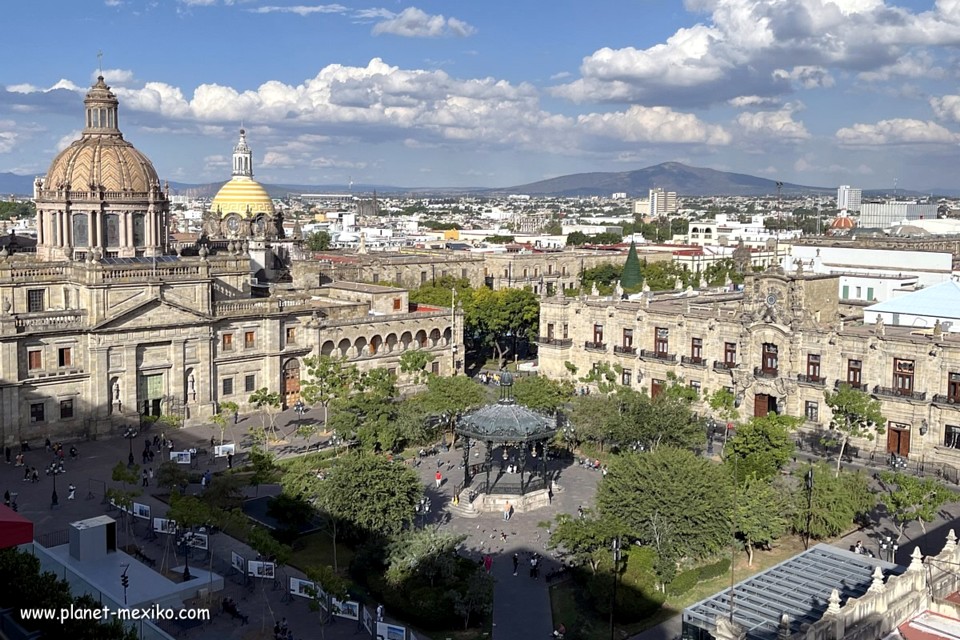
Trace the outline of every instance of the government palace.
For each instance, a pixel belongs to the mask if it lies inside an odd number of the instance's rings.
[[[802,430],[814,441],[827,434],[832,416],[823,394],[846,383],[879,399],[886,422],[885,433],[874,439],[852,442],[856,455],[882,458],[892,453],[915,460],[960,466],[960,335],[936,326],[923,328],[845,321],[841,313],[837,275],[784,274],[778,267],[747,275],[743,290],[647,292],[628,300],[621,296],[552,297],[541,301],[539,352],[541,375],[577,382],[597,366],[613,371],[618,383],[656,396],[672,383],[688,385],[699,392],[698,411],[710,416],[707,396],[724,387],[734,395],[741,420],[774,412],[804,418]]]
[[[381,367],[396,371],[404,350],[429,350],[433,372],[452,375],[460,366],[456,355],[463,345],[461,312],[411,304],[405,289],[344,281],[306,282],[294,287],[257,287],[293,252],[298,241],[284,238],[282,219],[264,188],[253,179],[252,154],[242,131],[233,155],[233,176],[213,199],[200,243],[174,251],[168,240],[169,196],[150,160],[123,138],[118,121],[118,100],[101,76],[85,96],[82,135],[52,161],[48,172],[34,184],[38,231],[36,253],[0,253],[0,440],[7,445],[25,440],[96,437],[136,424],[141,415],[174,415],[191,425],[209,421],[221,402],[232,401],[247,411],[249,396],[261,387],[280,394],[286,407],[298,400],[304,357],[320,353],[345,357],[362,369]]]

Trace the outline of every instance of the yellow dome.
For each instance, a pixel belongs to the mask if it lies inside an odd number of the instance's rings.
[[[75,141],[54,159],[46,175],[45,188],[52,189],[68,185],[71,191],[95,191],[100,189],[110,192],[147,193],[159,187],[158,175],[150,160],[129,143],[119,137],[95,135],[85,135],[79,140]]]
[[[251,178],[243,176],[235,176],[220,189],[211,203],[210,210],[224,216],[231,213],[236,213],[246,218],[252,218],[262,214],[274,215],[275,211],[272,200],[264,187]]]

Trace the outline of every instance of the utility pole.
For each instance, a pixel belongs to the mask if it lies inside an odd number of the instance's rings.
[[[777,221],[777,226],[775,238],[775,251],[774,262],[779,263],[779,241],[780,231],[782,224],[782,195],[783,181],[776,181],[777,195],[777,208],[778,212]]]

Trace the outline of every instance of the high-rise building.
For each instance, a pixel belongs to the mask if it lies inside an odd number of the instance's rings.
[[[677,212],[677,196],[676,192],[668,192],[661,188],[658,188],[649,190],[649,215],[658,216],[666,215]]]
[[[841,185],[837,191],[837,209],[857,212],[861,211],[862,190],[858,188],[853,188],[848,185]]]

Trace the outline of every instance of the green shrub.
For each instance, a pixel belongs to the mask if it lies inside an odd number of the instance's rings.
[[[669,584],[667,588],[668,593],[673,596],[679,596],[689,591],[697,584],[700,579],[700,568],[696,568],[678,573]]]
[[[704,581],[728,574],[730,566],[730,560],[725,558],[711,564],[705,565],[699,568],[699,580]]]

